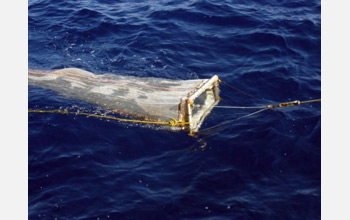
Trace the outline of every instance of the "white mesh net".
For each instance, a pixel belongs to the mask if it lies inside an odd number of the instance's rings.
[[[98,105],[108,110],[112,110],[121,114],[133,117],[142,118],[148,120],[165,121],[174,118],[180,121],[189,121],[192,123],[188,126],[183,126],[182,129],[188,129],[192,131],[197,131],[204,119],[219,100],[218,78],[216,76],[211,79],[181,80],[174,80],[158,78],[141,78],[129,76],[123,76],[111,74],[94,74],[90,72],[75,68],[60,69],[62,70],[50,71],[29,70],[29,85],[37,86],[54,91],[61,95],[69,98],[82,100],[92,104]]]

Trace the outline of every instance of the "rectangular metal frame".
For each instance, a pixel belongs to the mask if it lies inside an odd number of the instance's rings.
[[[219,78],[216,74],[214,76],[190,93],[189,94],[185,101],[185,116],[184,118],[185,122],[190,122],[188,123],[190,124],[186,125],[186,129],[190,131],[190,135],[192,135],[196,132],[197,132],[204,119],[210,112],[215,105],[220,101],[219,92]],[[206,111],[205,111],[201,117],[201,120],[195,123],[193,121],[193,104],[195,99],[197,98],[208,89],[209,89],[213,90],[215,101],[210,107],[209,105]]]

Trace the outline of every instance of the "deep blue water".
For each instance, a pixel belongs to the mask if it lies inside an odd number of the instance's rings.
[[[260,219],[320,219],[321,197],[321,145],[320,141],[321,119],[320,103],[291,108],[265,111],[251,117],[227,123],[192,137],[182,132],[174,132],[78,116],[29,114],[29,219]],[[148,76],[178,79],[208,78],[215,74],[228,84],[236,87],[256,97],[252,97],[222,85],[222,100],[219,105],[258,105],[298,99],[303,100],[320,98],[321,92],[321,40],[320,1],[282,0],[242,1],[173,1],[41,0],[29,0],[28,16],[29,36],[28,68],[41,69],[56,69],[66,67],[77,67],[96,73],[112,73],[121,75]],[[29,108],[53,108],[74,106],[92,108],[86,103],[61,97],[54,92],[29,86]],[[214,109],[202,126],[203,130],[251,112],[228,109]]]

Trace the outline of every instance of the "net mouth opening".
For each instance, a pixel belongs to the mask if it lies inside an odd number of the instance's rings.
[[[185,111],[184,115],[180,115],[180,120],[182,119],[186,122],[188,122],[188,125],[184,126],[183,130],[184,129],[189,131],[190,135],[192,135],[198,131],[204,120],[209,114],[214,107],[220,101],[219,92],[220,94],[219,85],[219,79],[217,75],[215,75],[205,82],[201,84],[194,90],[189,93],[187,98],[185,99],[184,106]]]

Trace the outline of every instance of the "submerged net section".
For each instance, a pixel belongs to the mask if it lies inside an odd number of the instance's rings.
[[[40,87],[54,91],[61,95],[69,98],[82,100],[92,104],[98,105],[106,109],[128,116],[157,121],[166,121],[172,118],[181,121],[189,122],[189,126],[183,126],[182,129],[187,129],[193,131],[197,131],[204,119],[209,113],[213,106],[217,104],[219,100],[218,80],[217,76],[210,79],[180,80],[175,80],[147,77],[143,78],[110,74],[94,74],[90,72],[75,68],[68,68],[54,71],[49,71],[29,70],[29,85]]]

